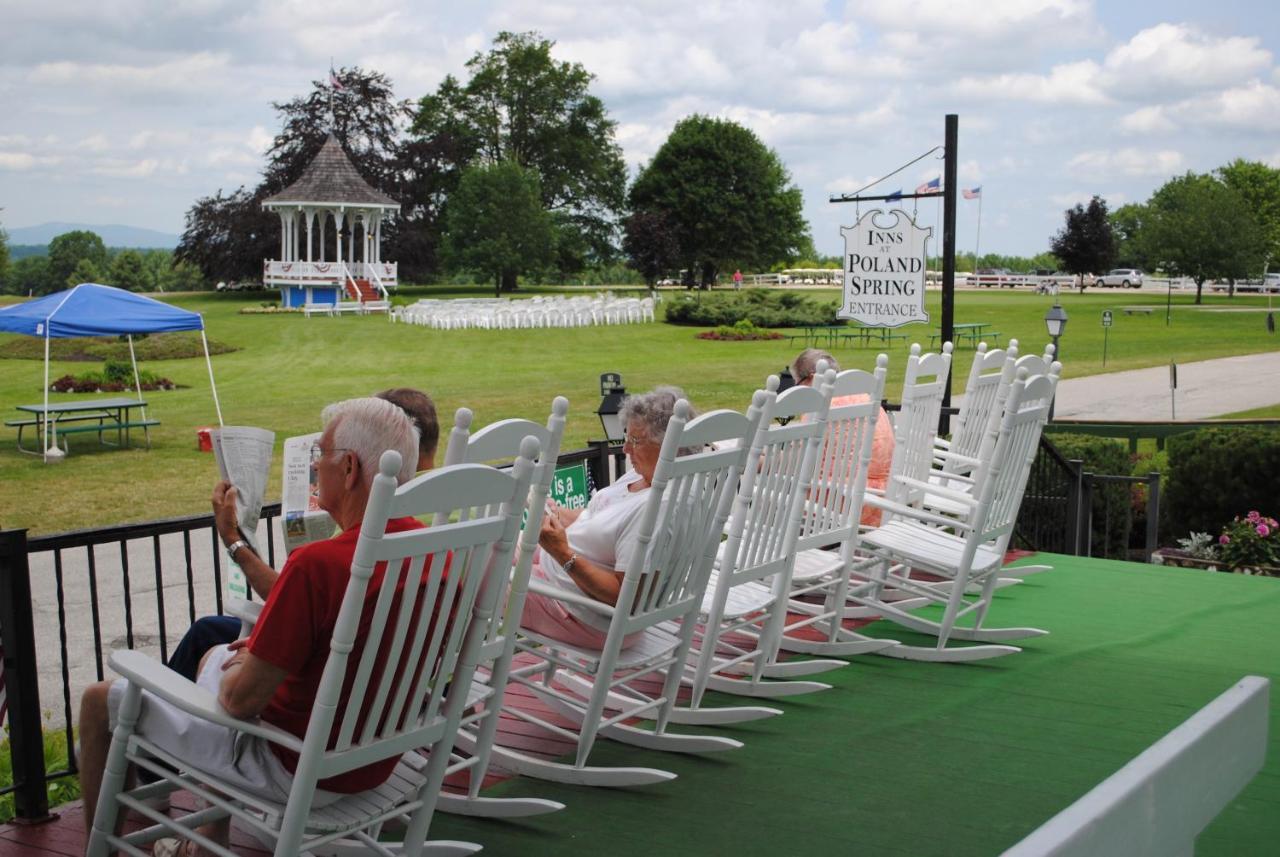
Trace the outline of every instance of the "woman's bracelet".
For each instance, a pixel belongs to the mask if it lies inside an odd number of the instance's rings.
[[[571,572],[578,560],[578,556],[576,553],[572,553],[570,557],[562,564],[562,568],[566,574],[571,574]]]

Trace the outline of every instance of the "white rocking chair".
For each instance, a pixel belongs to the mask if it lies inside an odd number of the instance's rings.
[[[715,411],[688,422],[689,405],[681,399],[667,428],[642,521],[637,565],[627,569],[616,606],[609,606],[580,594],[533,581],[530,590],[600,612],[612,621],[603,650],[574,646],[522,630],[516,648],[537,657],[537,663],[512,669],[509,677],[577,726],[570,730],[524,710],[509,709],[505,712],[576,743],[576,759],[570,764],[544,760],[496,743],[493,749],[494,763],[518,773],[561,782],[614,787],[648,784],[672,779],[675,775],[659,769],[598,767],[587,765],[597,735],[647,748],[684,752],[711,752],[739,748],[742,743],[728,738],[670,733],[667,728],[675,705],[697,615],[732,497],[761,414],[757,407],[749,417],[729,411]],[[625,721],[640,716],[657,720],[652,731],[625,725]],[[681,448],[702,449],[732,441],[731,447],[677,456]],[[645,681],[662,683],[656,696],[640,685]],[[623,638],[642,631],[640,640],[624,649]],[[674,632],[663,626],[678,623]]]
[[[860,535],[859,550],[872,555],[870,583],[859,586],[850,599],[909,629],[938,637],[936,648],[901,645],[883,650],[880,654],[911,659],[943,661],[969,661],[1011,654],[1020,650],[998,642],[1047,634],[1036,628],[984,628],[983,623],[995,589],[1055,383],[1049,375],[1028,380],[1022,370],[1011,390],[993,453],[982,462],[975,476],[974,495],[955,493],[950,498],[973,505],[971,514],[961,521],[895,501],[875,501],[886,512],[884,524]],[[905,602],[892,603],[880,597],[888,585],[926,602],[946,605],[940,623],[914,615]],[[944,578],[944,585],[913,579],[910,574],[913,568]],[[986,643],[968,647],[947,646],[951,638]],[[972,613],[973,627],[956,627],[958,619]],[[982,587],[977,597],[970,597],[970,585]]]
[[[372,854],[472,853],[480,847],[466,843],[427,843],[426,836],[459,722],[468,704],[468,691],[489,622],[501,592],[501,577],[510,566],[538,450],[537,440],[528,438],[510,475],[478,464],[445,468],[395,486],[402,459],[393,451],[384,452],[371,491],[324,674],[304,739],[258,721],[241,721],[228,716],[213,696],[138,651],[113,653],[111,666],[129,681],[111,744],[87,854],[102,857],[114,848],[145,855],[140,847],[172,833],[228,857],[235,854],[195,832],[197,826],[230,817],[274,843],[277,857],[292,857],[345,840]],[[287,803],[273,805],[210,777],[134,732],[145,689],[196,718],[204,718],[293,750],[300,757]],[[400,760],[391,778],[378,787],[318,808],[312,806],[318,780],[396,756]],[[387,519],[500,504],[500,513],[439,527],[386,533]],[[146,806],[144,799],[180,788],[193,792],[210,806],[174,819]],[[113,834],[119,812],[127,807],[157,824],[124,837]],[[383,822],[406,814],[410,819],[401,844],[378,841]],[[125,776],[130,763],[152,771],[160,781],[124,792]],[[360,659],[350,660],[362,615],[372,611]],[[342,686],[349,674],[354,679],[349,699],[369,701],[337,710]],[[410,750],[431,747],[430,761]],[[424,569],[442,570],[448,562],[448,574],[424,574]]]

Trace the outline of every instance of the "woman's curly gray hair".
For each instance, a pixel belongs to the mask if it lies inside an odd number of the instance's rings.
[[[625,426],[635,422],[643,426],[648,440],[659,445],[662,441],[678,400],[687,398],[683,390],[675,386],[664,385],[655,388],[651,392],[626,396],[619,414]],[[690,419],[697,415],[691,406]],[[681,454],[686,454],[686,450],[681,449]]]
[[[838,372],[840,368],[834,356],[825,350],[814,348],[805,348],[793,361],[791,365],[792,374],[796,382],[801,384],[813,377],[816,373],[818,363],[823,360],[827,361],[829,369],[834,369]]]

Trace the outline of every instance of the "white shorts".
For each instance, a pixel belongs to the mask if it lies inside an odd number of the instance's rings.
[[[223,781],[229,785],[270,801],[283,804],[287,800],[293,777],[274,753],[267,740],[194,717],[145,690],[142,694],[140,714],[136,729],[139,734],[192,767]],[[197,685],[217,696],[223,672],[222,665],[233,654],[225,645],[210,650],[197,679]],[[108,698],[109,725],[114,729],[127,684],[127,680],[121,679],[112,683]],[[313,806],[321,806],[339,799],[342,795],[317,789]]]

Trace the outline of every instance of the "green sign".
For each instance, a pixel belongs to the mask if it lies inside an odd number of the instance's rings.
[[[587,470],[585,461],[556,469],[549,497],[559,505],[569,509],[582,509],[586,507],[588,499]]]
[[[1104,310],[1102,313],[1102,327],[1108,327],[1112,326],[1113,320],[1113,315],[1111,310]]]

